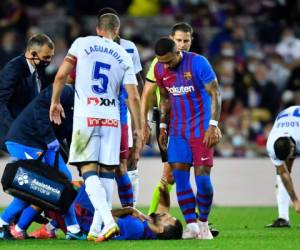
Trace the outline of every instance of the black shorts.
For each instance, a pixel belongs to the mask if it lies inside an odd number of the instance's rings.
[[[159,111],[157,107],[153,107],[153,122],[155,122],[156,126],[156,136],[159,149],[162,162],[168,162],[168,159],[167,152],[163,150],[160,146],[159,141],[159,136],[160,130],[159,126],[160,122],[159,123],[160,119]]]

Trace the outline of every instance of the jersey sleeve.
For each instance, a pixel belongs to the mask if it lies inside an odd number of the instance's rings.
[[[139,54],[137,49],[135,45],[133,43],[133,58],[132,56],[133,63],[135,74],[140,73],[138,72],[142,71],[142,68]]]
[[[132,60],[128,54],[126,54],[125,68],[125,72],[123,80],[123,84],[133,84],[138,85],[134,69]]]
[[[70,54],[75,57],[77,58],[78,57],[79,49],[78,51],[80,40],[80,38],[77,38],[72,44],[68,52],[68,54]]]
[[[152,61],[150,66],[146,75],[146,81],[147,79],[150,83],[151,82],[155,83],[156,81],[154,72],[154,68],[157,62],[158,61],[156,57],[152,60]]]
[[[198,78],[204,85],[207,84],[216,79],[216,75],[211,65],[205,57],[201,56],[195,56],[193,65],[194,67]]]

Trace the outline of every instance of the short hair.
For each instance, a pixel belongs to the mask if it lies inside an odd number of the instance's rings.
[[[47,45],[50,49],[54,49],[55,46],[53,41],[45,34],[41,33],[37,34],[36,34],[30,37],[27,43],[26,48],[28,50],[32,48],[33,47],[41,47],[45,45]]]
[[[275,141],[274,145],[274,149],[276,157],[280,160],[286,160],[289,155],[291,151],[290,140],[291,140],[290,137],[280,137]]]
[[[175,42],[171,39],[167,37],[163,37],[156,42],[154,50],[155,50],[155,54],[159,56],[162,56],[170,52],[175,52],[177,51]]]
[[[183,228],[182,224],[177,218],[174,225],[169,225],[164,227],[164,231],[162,233],[158,233],[157,235],[158,239],[165,240],[169,240],[180,239],[182,238]]]
[[[101,9],[100,9],[97,16],[98,20],[99,18],[100,17],[105,14],[116,14],[114,15],[119,16],[118,12],[114,9],[109,7],[105,7]]]
[[[171,35],[174,36],[176,32],[177,31],[181,31],[187,33],[189,32],[192,36],[193,32],[193,29],[188,23],[184,22],[178,22],[180,23],[176,23],[172,28],[171,31]]]
[[[98,23],[97,25],[99,29],[109,31],[113,31],[115,29],[120,27],[120,20],[118,16],[114,14],[108,13],[106,14],[104,14],[98,17]]]

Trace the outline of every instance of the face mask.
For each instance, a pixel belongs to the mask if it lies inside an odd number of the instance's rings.
[[[221,55],[226,57],[230,57],[234,56],[234,50],[232,49],[226,48],[228,49],[222,49],[221,51]]]
[[[251,63],[249,64],[248,64],[247,68],[249,72],[253,74],[254,73],[255,73],[257,66],[256,64]]]
[[[37,70],[44,69],[49,66],[50,62],[45,60],[40,60],[39,64],[36,65]]]

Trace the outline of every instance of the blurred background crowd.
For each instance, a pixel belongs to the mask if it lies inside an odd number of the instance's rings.
[[[150,63],[154,56],[153,45],[158,38],[169,34],[170,29],[176,22],[185,21],[191,24],[194,29],[192,51],[202,54],[208,58],[216,71],[221,88],[221,93],[223,102],[220,126],[223,133],[223,139],[216,149],[216,155],[226,157],[254,157],[266,155],[265,144],[274,119],[278,111],[290,105],[300,105],[300,2],[284,0],[234,0],[230,1],[218,0],[100,0],[47,0],[0,0],[0,69],[11,59],[23,52],[26,45],[26,40],[34,33],[43,32],[50,36],[55,42],[55,56],[51,64],[47,69],[47,80],[51,82],[71,43],[75,38],[95,33],[94,29],[95,17],[99,9],[106,7],[112,7],[121,15],[121,36],[136,43],[140,54],[144,75],[147,71]],[[145,155],[154,155],[158,152],[153,141],[153,146],[145,149]]]

